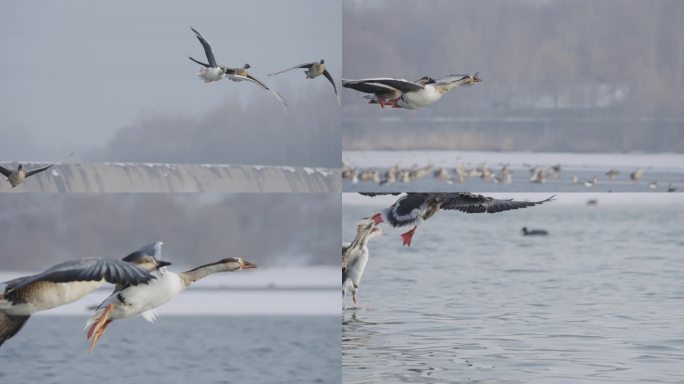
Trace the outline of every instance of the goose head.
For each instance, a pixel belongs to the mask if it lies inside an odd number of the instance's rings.
[[[374,227],[370,230],[368,237],[368,239],[371,239],[384,235],[384,232],[382,228],[376,226],[372,226]]]
[[[22,171],[23,170],[23,166],[22,164],[18,164],[18,168],[17,169],[18,171]]]
[[[156,242],[145,246],[125,257],[123,260],[134,264],[149,271],[152,271],[171,265],[171,262],[160,260],[161,256],[161,248],[164,242],[158,241]]]
[[[244,70],[251,68],[250,64],[246,63],[245,65],[244,63],[243,69],[246,69]]]
[[[325,62],[322,58],[320,61],[320,64],[324,64]]]
[[[241,269],[251,269],[259,267],[257,265],[247,261],[242,258],[226,258],[221,260],[216,264],[220,264],[227,271],[233,271]]]
[[[477,72],[473,75],[467,75],[466,80],[466,84],[473,84],[478,83],[482,81],[478,76],[479,72]]]

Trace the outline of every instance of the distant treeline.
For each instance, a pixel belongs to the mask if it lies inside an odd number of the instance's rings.
[[[650,135],[669,132],[673,125],[666,123],[661,126],[657,120],[684,119],[684,2],[677,0],[642,1],[638,0],[580,2],[568,0],[494,0],[490,1],[450,0],[423,1],[393,0],[386,2],[343,2],[343,62],[345,78],[388,76],[416,79],[424,75],[438,77],[450,74],[479,72],[483,82],[469,88],[457,89],[432,106],[414,111],[383,109],[365,104],[359,93],[346,90],[344,116],[375,121],[385,118],[422,119],[441,117],[496,119],[512,117],[555,119],[587,118],[633,120],[653,119],[654,123],[625,125],[621,128],[611,127],[606,135],[620,142],[624,139],[611,136],[619,132],[627,136],[626,141],[633,142],[642,134],[631,130],[644,130],[645,148],[624,144],[621,148],[638,150],[657,149],[650,145]],[[558,131],[557,135],[577,141],[599,140],[598,136],[584,136]],[[510,141],[525,143],[529,137],[525,132],[511,131]],[[594,130],[603,136],[606,124],[584,125],[590,133]],[[671,137],[662,137],[654,140],[670,145]],[[439,141],[439,145],[455,140],[455,135]],[[417,140],[426,143],[430,139],[420,135]],[[369,127],[367,141],[374,137]],[[498,140],[509,140],[507,135]],[[470,144],[461,142],[461,148]]]
[[[607,152],[684,152],[684,123],[679,121],[567,120],[493,120],[445,121],[351,121],[344,124],[343,146],[344,150],[394,150],[417,149],[511,151]]]
[[[229,257],[244,257],[264,266],[294,266],[308,264],[338,264],[341,239],[341,223],[338,194],[48,194],[0,194],[0,225],[3,229],[1,235],[0,270],[40,270],[64,260],[86,257],[121,258],[143,245],[159,240],[164,241],[163,257],[179,265],[198,265]]]

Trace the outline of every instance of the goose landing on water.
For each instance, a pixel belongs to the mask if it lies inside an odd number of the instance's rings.
[[[358,289],[369,258],[369,253],[367,245],[369,240],[384,234],[383,230],[377,226],[374,220],[370,218],[360,220],[357,226],[357,234],[354,240],[350,243],[342,246],[342,285],[343,307],[345,304],[345,292],[349,290],[352,294],[352,299],[355,307],[359,307],[356,295]]]
[[[491,197],[465,192],[457,192],[455,193],[408,193],[397,200],[392,206],[373,216],[373,220],[379,224],[386,219],[394,228],[414,224],[413,228],[402,235],[403,245],[410,246],[417,226],[441,210],[456,210],[467,213],[495,213],[535,206],[552,200],[554,195],[544,200],[532,202],[495,199]],[[386,195],[397,195],[401,193],[360,193],[367,196]]]
[[[305,69],[305,74],[307,79],[313,79],[321,75],[327,78],[332,85],[339,104],[342,104],[334,81],[332,77],[325,67],[325,62],[322,58],[319,62],[316,62],[301,64],[297,66],[277,72],[269,74],[269,76],[277,75],[291,70],[298,69]]]
[[[101,303],[95,313],[91,316],[86,325],[87,337],[91,342],[89,351],[92,352],[99,339],[113,320],[121,319],[141,314],[145,320],[153,322],[156,317],[154,309],[159,306],[166,303],[193,283],[211,274],[219,272],[231,272],[236,270],[257,268],[257,266],[240,258],[226,258],[214,263],[201,266],[189,271],[177,273],[161,268],[154,272],[155,279],[146,285],[130,286],[116,291]]]
[[[246,64],[241,68],[233,68],[225,66],[219,66],[216,61],[212,48],[205,37],[192,27],[190,28],[203,46],[208,63],[204,63],[189,56],[190,60],[204,67],[196,74],[207,83],[220,80],[227,77],[231,80],[236,82],[243,81],[247,81],[257,85],[273,94],[283,107],[288,106],[285,100],[280,94],[252,76],[248,73],[247,69],[251,68],[250,64]]]
[[[69,261],[56,265],[39,274],[18,278],[0,284],[0,344],[17,334],[32,314],[70,303],[80,299],[107,283],[137,286],[151,281],[155,277],[148,272],[170,264],[156,259],[162,243],[156,242],[130,254],[121,261],[108,259],[91,258]]]

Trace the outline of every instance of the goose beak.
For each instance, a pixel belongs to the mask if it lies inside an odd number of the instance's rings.
[[[242,260],[241,267],[241,269],[249,269],[258,268],[258,266],[257,265],[244,260]]]
[[[164,267],[168,266],[172,264],[171,262],[158,260],[157,263],[158,268]]]

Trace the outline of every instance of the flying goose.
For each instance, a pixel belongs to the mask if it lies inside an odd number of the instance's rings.
[[[355,238],[352,242],[342,246],[342,285],[343,307],[344,305],[346,291],[352,292],[352,299],[355,306],[358,307],[358,303],[356,295],[363,274],[368,261],[369,255],[367,244],[370,239],[383,235],[383,230],[377,226],[374,220],[370,218],[365,218],[358,222],[357,229],[357,234]]]
[[[531,202],[508,200],[503,200],[467,192],[456,192],[454,193],[408,193],[401,197],[391,206],[380,213],[374,214],[373,219],[378,224],[382,222],[384,217],[394,227],[400,227],[414,224],[413,228],[402,235],[403,245],[410,246],[414,234],[418,225],[431,217],[440,210],[457,210],[467,213],[493,213],[529,207],[544,203],[552,200],[554,196],[541,201]],[[367,196],[386,195],[399,195],[399,193],[360,193]]]
[[[374,93],[377,97],[378,93],[389,95],[383,99],[381,106],[390,105],[396,108],[416,109],[427,106],[437,101],[447,92],[459,86],[470,85],[481,82],[477,73],[473,75],[453,75],[437,80],[435,80],[428,76],[425,76],[416,82],[409,81],[404,79],[388,78],[373,78],[357,80],[343,81],[343,87],[354,89],[361,92],[368,93]],[[393,89],[398,92],[390,92]]]
[[[191,284],[211,274],[219,272],[231,272],[236,270],[257,268],[257,266],[240,258],[226,258],[214,263],[207,264],[185,272],[177,273],[170,271],[165,268],[160,268],[152,273],[155,279],[145,285],[128,286],[116,291],[103,301],[88,321],[86,325],[87,337],[91,342],[89,351],[92,352],[99,339],[113,320],[121,319],[141,314],[146,321],[153,322],[156,317],[155,308],[169,301],[184,290]]]
[[[88,258],[60,263],[39,274],[14,279],[0,284],[0,344],[17,334],[32,314],[36,312],[50,309],[76,301],[89,294],[108,282],[122,286],[137,285],[150,282],[154,277],[149,271],[171,264],[159,260],[161,241],[141,248],[125,257],[123,261],[98,258]]]
[[[44,171],[61,162],[73,156],[74,152],[65,158],[46,166],[28,171],[25,171],[22,164],[18,164],[17,170],[13,171],[1,166],[0,167],[0,173],[5,176],[13,188],[24,182],[26,178]]]
[[[325,63],[323,59],[318,62],[314,62],[302,64],[277,72],[269,74],[269,76],[277,75],[291,70],[300,68],[305,70],[305,74],[307,79],[313,79],[321,75],[325,76],[332,85],[339,104],[342,104],[334,81],[332,77],[325,67]]]
[[[225,66],[219,66],[217,63],[211,47],[206,38],[192,27],[190,28],[194,33],[197,38],[203,46],[208,63],[204,63],[189,56],[190,60],[204,67],[196,74],[206,82],[218,81],[226,77],[233,81],[248,81],[253,83],[272,93],[283,106],[288,106],[285,100],[280,94],[252,76],[248,73],[247,69],[251,68],[250,64],[246,64],[241,68],[233,68]]]
[[[353,89],[360,92],[373,94],[364,96],[365,99],[369,99],[369,104],[379,104],[383,108],[387,105],[396,106],[396,100],[400,97],[402,93],[399,89],[383,84],[371,82],[367,82],[366,80],[343,80],[343,87]],[[428,76],[424,76],[415,82],[421,85],[433,83],[436,81]]]

